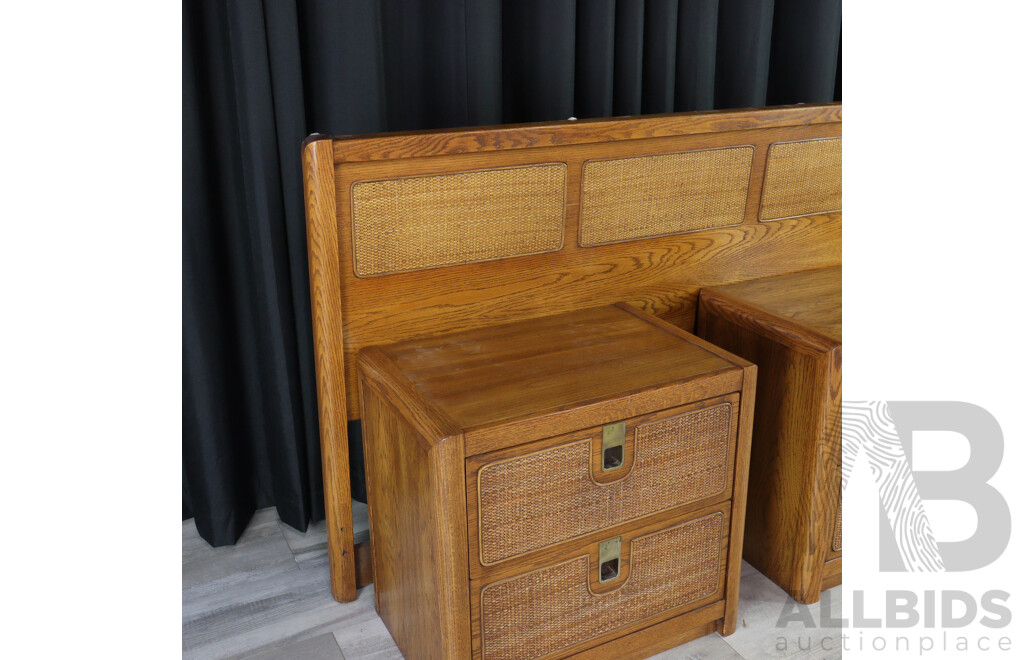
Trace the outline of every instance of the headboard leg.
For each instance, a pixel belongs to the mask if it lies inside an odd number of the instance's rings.
[[[328,552],[332,594],[337,601],[346,602],[356,600],[357,578],[353,532],[347,432],[344,422],[340,425],[340,433],[330,439],[324,432],[324,425],[321,419],[321,444],[326,517],[328,536]],[[345,409],[342,405],[341,414],[345,415]]]
[[[312,315],[323,476],[332,592],[335,599],[344,602],[356,600],[356,571],[353,531],[347,427],[347,416],[341,314],[335,312],[342,292],[338,260],[338,232],[336,215],[333,146],[331,138],[307,140],[303,148],[303,166]]]

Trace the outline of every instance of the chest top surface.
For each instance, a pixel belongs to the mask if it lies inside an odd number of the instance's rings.
[[[708,289],[709,295],[724,295],[731,303],[756,306],[755,313],[759,312],[790,320],[819,333],[838,344],[842,343],[842,267],[833,267],[747,281]]]
[[[704,348],[696,337],[664,328],[646,315],[610,305],[441,336],[417,339],[379,347],[406,379],[464,429],[558,411],[728,371],[743,368]]]

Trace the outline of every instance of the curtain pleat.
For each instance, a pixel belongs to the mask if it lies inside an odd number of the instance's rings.
[[[675,94],[676,64],[677,60],[678,0],[647,0],[645,4],[643,40],[642,90],[641,111],[645,114],[674,112]]]
[[[280,204],[283,212],[286,247],[282,258],[287,258],[287,276],[278,284],[288,304],[281,307],[279,322],[285,333],[285,360],[292,382],[293,416],[296,432],[297,459],[302,499],[281,513],[282,519],[296,527],[304,527],[308,519],[318,519],[324,516],[322,478],[320,458],[313,343],[305,339],[312,335],[305,225],[305,210],[302,196],[291,193],[302,188],[301,152],[293,147],[307,136],[298,15],[294,4],[272,2],[264,4],[273,97],[274,124],[277,135],[276,152],[281,174]],[[272,215],[270,225],[276,224]]]
[[[183,517],[194,516],[201,535],[215,546],[235,542],[256,508],[276,506],[283,521],[301,530],[324,515],[299,146],[309,132],[337,135],[445,127],[825,101],[841,99],[841,6],[839,0],[583,0],[327,0],[206,2],[186,0],[183,11]],[[360,425],[349,425],[353,496],[365,500]]]
[[[615,49],[613,114],[617,116],[641,114],[643,69],[644,0],[618,0],[616,4],[615,23]]]
[[[286,332],[280,322],[283,293],[278,285],[280,279],[288,276],[287,261],[282,254],[287,245],[282,236],[285,222],[275,221],[282,214],[281,167],[273,165],[277,159],[270,74],[265,25],[261,6],[251,2],[250,11],[230,12],[228,26],[232,60],[249,62],[251,66],[234,68],[236,126],[239,136],[239,172],[243,192],[237,229],[244,253],[244,267],[249,290],[251,340],[244,345],[245,380],[251,389],[250,410],[254,422],[251,448],[259,477],[260,499],[278,502],[281,497],[296,496],[297,464],[294,449],[269,440],[292,432],[286,427],[294,414],[295,399],[288,390],[292,384],[284,355]],[[284,459],[276,480],[269,468]]]
[[[249,246],[242,222],[246,192],[241,171],[241,149],[234,90],[234,76],[227,8],[217,3],[184,4],[183,55],[183,475],[188,484],[186,507],[194,514],[200,535],[216,545],[232,542],[242,532],[254,508],[273,502],[263,485],[268,471],[255,460],[256,444],[266,444],[260,435],[263,420],[253,413],[260,408],[259,382],[254,373],[256,348],[252,277],[248,263]]]
[[[841,22],[841,0],[776,0],[773,25],[767,103],[771,105],[799,102],[806,102],[810,99],[829,99],[834,95]]]
[[[774,4],[774,0],[729,0],[719,5],[718,35],[716,49],[716,72],[715,107],[720,108],[757,107],[766,104]]]
[[[675,111],[697,111],[714,109],[714,103],[719,0],[680,0],[678,13],[675,92]]]
[[[502,93],[502,0],[479,0],[465,2],[465,26],[467,94],[465,101],[467,108],[467,125],[491,125],[501,123],[503,106]]]
[[[464,125],[468,122],[466,98],[467,92],[465,10],[458,3],[440,3],[430,0],[405,0],[400,2],[382,2],[381,25],[383,51],[385,92],[389,130],[410,130],[427,127],[434,128]]]
[[[502,40],[503,108],[504,118],[513,117],[515,122],[541,121],[548,119],[565,119],[573,115],[575,59],[575,41],[576,3],[571,0],[520,0],[516,2],[505,2],[502,6]]]
[[[613,114],[615,47],[615,0],[595,0],[577,5],[576,43],[575,100],[574,106],[575,116],[582,118],[605,117]]]
[[[361,0],[299,0],[298,7],[303,84],[308,131],[335,135],[369,133],[388,130],[385,103],[381,30],[379,3]]]

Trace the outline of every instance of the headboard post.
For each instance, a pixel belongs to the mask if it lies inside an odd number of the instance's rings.
[[[347,408],[341,319],[338,302],[341,296],[341,284],[338,259],[338,226],[336,213],[333,141],[327,136],[310,136],[303,145],[303,172],[307,230],[307,241],[322,462],[332,595],[340,602],[354,601],[357,597],[347,430]]]

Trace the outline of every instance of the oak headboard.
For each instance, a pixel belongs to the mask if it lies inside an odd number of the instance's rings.
[[[309,136],[302,149],[320,427],[333,595],[339,600],[354,600],[357,585],[370,581],[368,551],[353,547],[346,421],[360,417],[354,354],[363,347],[625,301],[692,331],[700,287],[841,264],[841,103],[344,137]]]

